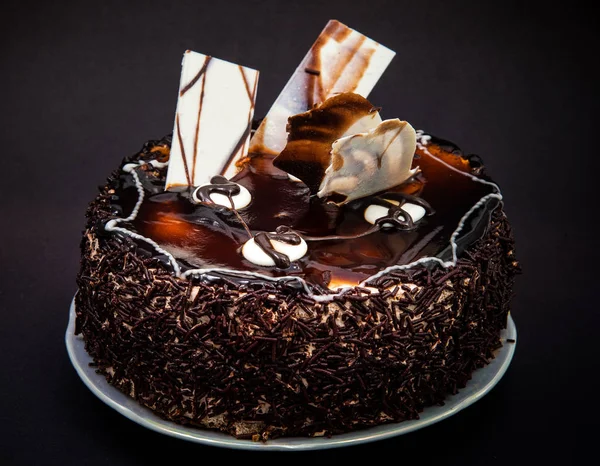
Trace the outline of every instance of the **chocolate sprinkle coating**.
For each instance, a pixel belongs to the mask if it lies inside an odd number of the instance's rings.
[[[119,172],[114,172],[88,209],[86,229],[81,242],[82,255],[76,299],[76,334],[82,334],[97,371],[105,376],[108,382],[166,419],[186,425],[219,429],[240,438],[266,439],[281,436],[331,435],[385,423],[416,419],[424,407],[443,403],[445,398],[466,386],[474,370],[487,364],[501,346],[500,331],[506,326],[514,278],[520,270],[514,256],[514,244],[511,228],[501,207],[494,211],[486,234],[462,254],[456,266],[449,269],[422,266],[388,273],[374,281],[369,289],[357,287],[330,302],[316,303],[301,290],[283,282],[253,281],[242,283],[222,277],[209,280],[200,276],[183,280],[174,276],[168,264],[143,252],[132,237],[104,232],[104,223],[116,214],[110,210],[110,197]],[[152,159],[154,146],[169,144],[170,140],[149,141],[140,153],[124,162]],[[161,170],[146,164],[142,169],[162,174]]]

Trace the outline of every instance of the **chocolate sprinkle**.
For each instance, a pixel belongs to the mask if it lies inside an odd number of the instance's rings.
[[[330,302],[315,302],[297,288],[285,282],[196,277],[185,280],[174,277],[167,263],[139,252],[135,239],[119,234],[106,235],[102,225],[113,216],[110,207],[111,185],[119,174],[115,172],[88,209],[86,229],[81,242],[82,255],[76,299],[76,332],[82,334],[97,371],[105,376],[108,382],[164,418],[181,424],[222,430],[240,438],[265,439],[281,436],[331,435],[385,423],[416,419],[424,407],[443,403],[446,396],[466,386],[474,370],[487,364],[502,345],[499,332],[506,326],[514,277],[520,270],[514,256],[514,243],[509,223],[500,206],[494,211],[485,235],[465,251],[455,267],[446,270],[440,266],[396,270],[371,282],[368,289],[354,288]],[[145,160],[153,147],[166,141],[149,142],[133,160]]]

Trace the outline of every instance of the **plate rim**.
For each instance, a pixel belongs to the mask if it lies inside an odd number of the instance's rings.
[[[423,418],[427,410],[438,406],[425,408],[418,419],[380,425],[342,434],[337,434],[330,437],[282,437],[264,442],[257,442],[250,440],[238,439],[228,434],[214,430],[188,427],[164,420],[132,398],[127,397],[137,408],[147,412],[147,417],[142,416],[107,395],[104,390],[114,391],[116,395],[127,396],[108,383],[104,377],[98,383],[91,379],[96,373],[94,368],[89,366],[92,359],[85,349],[83,337],[75,335],[75,298],[72,299],[70,308],[68,325],[65,336],[65,342],[70,361],[80,378],[90,391],[104,403],[135,423],[159,433],[196,443],[224,448],[260,451],[293,451],[330,449],[382,440],[415,431],[446,419],[471,405],[490,392],[503,376],[511,363],[517,343],[517,331],[512,315],[508,313],[507,326],[503,333],[504,343],[494,358],[487,367],[499,362],[499,366],[493,376],[477,391],[434,416]],[[85,364],[76,354],[82,350],[88,360]],[[445,400],[446,407],[454,396],[460,395],[460,390],[457,395],[452,395]],[[506,345],[508,339],[515,340]]]

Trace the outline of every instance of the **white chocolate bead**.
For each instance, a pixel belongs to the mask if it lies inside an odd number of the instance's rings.
[[[387,216],[389,212],[389,208],[374,204],[368,206],[364,213],[364,217],[366,221],[374,225],[379,219]]]
[[[238,184],[240,189],[240,193],[236,195],[232,196],[233,203],[233,207],[237,210],[243,209],[251,203],[252,197],[249,191],[243,186]],[[231,202],[227,196],[219,193],[211,193],[210,198],[213,203],[217,205],[223,206],[231,209]],[[198,187],[192,194],[192,198],[194,202],[199,203],[201,202],[197,195],[198,190],[202,187]]]
[[[364,217],[367,222],[374,224],[381,218],[386,217],[389,213],[389,208],[374,204],[369,206],[368,206],[364,213]],[[425,209],[419,205],[410,203],[406,203],[401,206],[401,210],[409,214],[414,224],[424,217],[426,213]],[[391,224],[385,224],[382,226],[391,226]]]
[[[425,216],[426,210],[422,206],[415,204],[410,203],[406,203],[400,208],[411,216],[413,223],[417,222]]]
[[[256,265],[263,266],[275,266],[275,262],[257,245],[253,237],[246,242],[242,248],[242,253],[245,259]],[[303,257],[308,250],[306,242],[301,238],[300,244],[296,245],[274,240],[270,240],[274,250],[287,256],[291,262],[295,261]]]

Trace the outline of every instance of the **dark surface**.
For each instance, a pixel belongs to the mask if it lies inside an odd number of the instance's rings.
[[[597,90],[598,20],[591,10],[582,10],[574,3],[513,5],[506,2],[388,2],[373,0],[352,7],[349,2],[217,2],[209,7],[199,1],[152,3],[97,2],[87,4],[11,2],[2,6],[0,93],[2,166],[5,175],[0,187],[0,316],[0,464],[151,464],[158,459],[177,465],[194,454],[197,462],[217,453],[223,461],[321,460],[341,464],[363,453],[376,460],[389,452],[395,461],[445,464],[581,464],[591,450],[597,413],[595,374],[598,367],[597,240],[592,224],[597,174]],[[68,359],[63,341],[79,258],[78,246],[86,204],[121,158],[138,150],[144,141],[172,131],[182,52],[188,48],[261,69],[256,115],[262,116],[329,18],[336,18],[399,52],[369,98],[389,117],[397,116],[460,145],[466,151],[482,155],[490,173],[503,189],[508,215],[512,221],[524,274],[519,278],[512,312],[520,335],[515,358],[505,377],[482,401],[444,422],[402,437],[345,449],[303,454],[254,454],[215,449],[165,437],[138,426],[104,405],[80,382]]]

